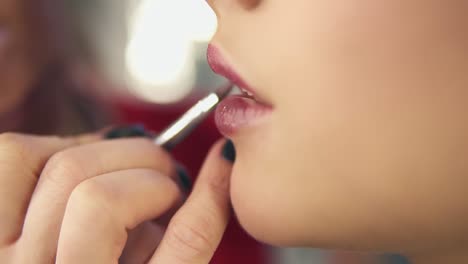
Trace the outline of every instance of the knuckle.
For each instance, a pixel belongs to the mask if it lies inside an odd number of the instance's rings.
[[[127,238],[127,228],[122,228],[125,224],[119,215],[118,208],[115,204],[119,195],[103,182],[92,179],[83,182],[77,186],[71,193],[67,203],[64,218],[62,225],[62,230],[69,230],[70,227],[80,226],[84,230],[94,230],[101,227],[113,233],[113,242],[117,245],[125,245]],[[65,241],[75,241],[76,237],[76,233],[65,233],[63,239]]]
[[[48,161],[45,166],[43,172],[41,176],[47,180],[63,185],[66,182],[77,182],[84,177],[84,173],[82,163],[81,165],[80,159],[73,154],[69,151],[65,150],[57,153],[52,156]]]
[[[167,244],[177,256],[179,259],[188,261],[202,256],[213,248],[209,234],[209,227],[207,222],[201,221],[191,222],[179,219],[173,219],[167,230]]]
[[[93,216],[98,214],[102,216],[100,217],[107,215],[107,213],[112,212],[111,208],[113,203],[117,203],[119,196],[111,188],[100,182],[98,180],[90,179],[79,184],[72,192],[69,199],[67,207],[72,209],[78,213]]]

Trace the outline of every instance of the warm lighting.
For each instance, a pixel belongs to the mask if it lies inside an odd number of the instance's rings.
[[[201,0],[142,0],[137,7],[131,19],[129,28],[130,36],[126,54],[126,64],[132,79],[132,86],[137,94],[156,102],[170,102],[175,101],[189,93],[193,85],[195,77],[195,63],[194,42],[206,42],[211,38],[216,28],[216,18],[205,2]]]

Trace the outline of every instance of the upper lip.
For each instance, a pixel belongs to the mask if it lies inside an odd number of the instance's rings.
[[[232,82],[232,83],[248,93],[252,94],[256,99],[259,99],[255,90],[249,85],[247,83],[234,69],[226,60],[218,48],[214,44],[209,44],[207,52],[207,60],[212,70],[216,73],[226,78]]]

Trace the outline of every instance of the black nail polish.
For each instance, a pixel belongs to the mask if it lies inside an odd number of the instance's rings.
[[[188,173],[186,169],[180,165],[176,165],[176,169],[179,179],[179,184],[186,193],[188,193],[191,191],[192,187],[192,182],[191,178]]]
[[[233,163],[235,162],[236,158],[236,152],[235,147],[232,141],[230,140],[228,140],[224,146],[222,152],[223,157],[227,160]]]
[[[130,126],[125,126],[116,128],[108,132],[105,136],[106,139],[117,139],[121,138],[140,137],[151,137],[152,135],[146,129],[144,125],[132,125]]]

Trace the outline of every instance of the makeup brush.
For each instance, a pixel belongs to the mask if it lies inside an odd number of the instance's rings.
[[[216,107],[224,98],[230,94],[234,86],[233,84],[229,83],[226,85],[222,86],[199,101],[179,118],[155,138],[154,143],[169,151],[186,138]]]

